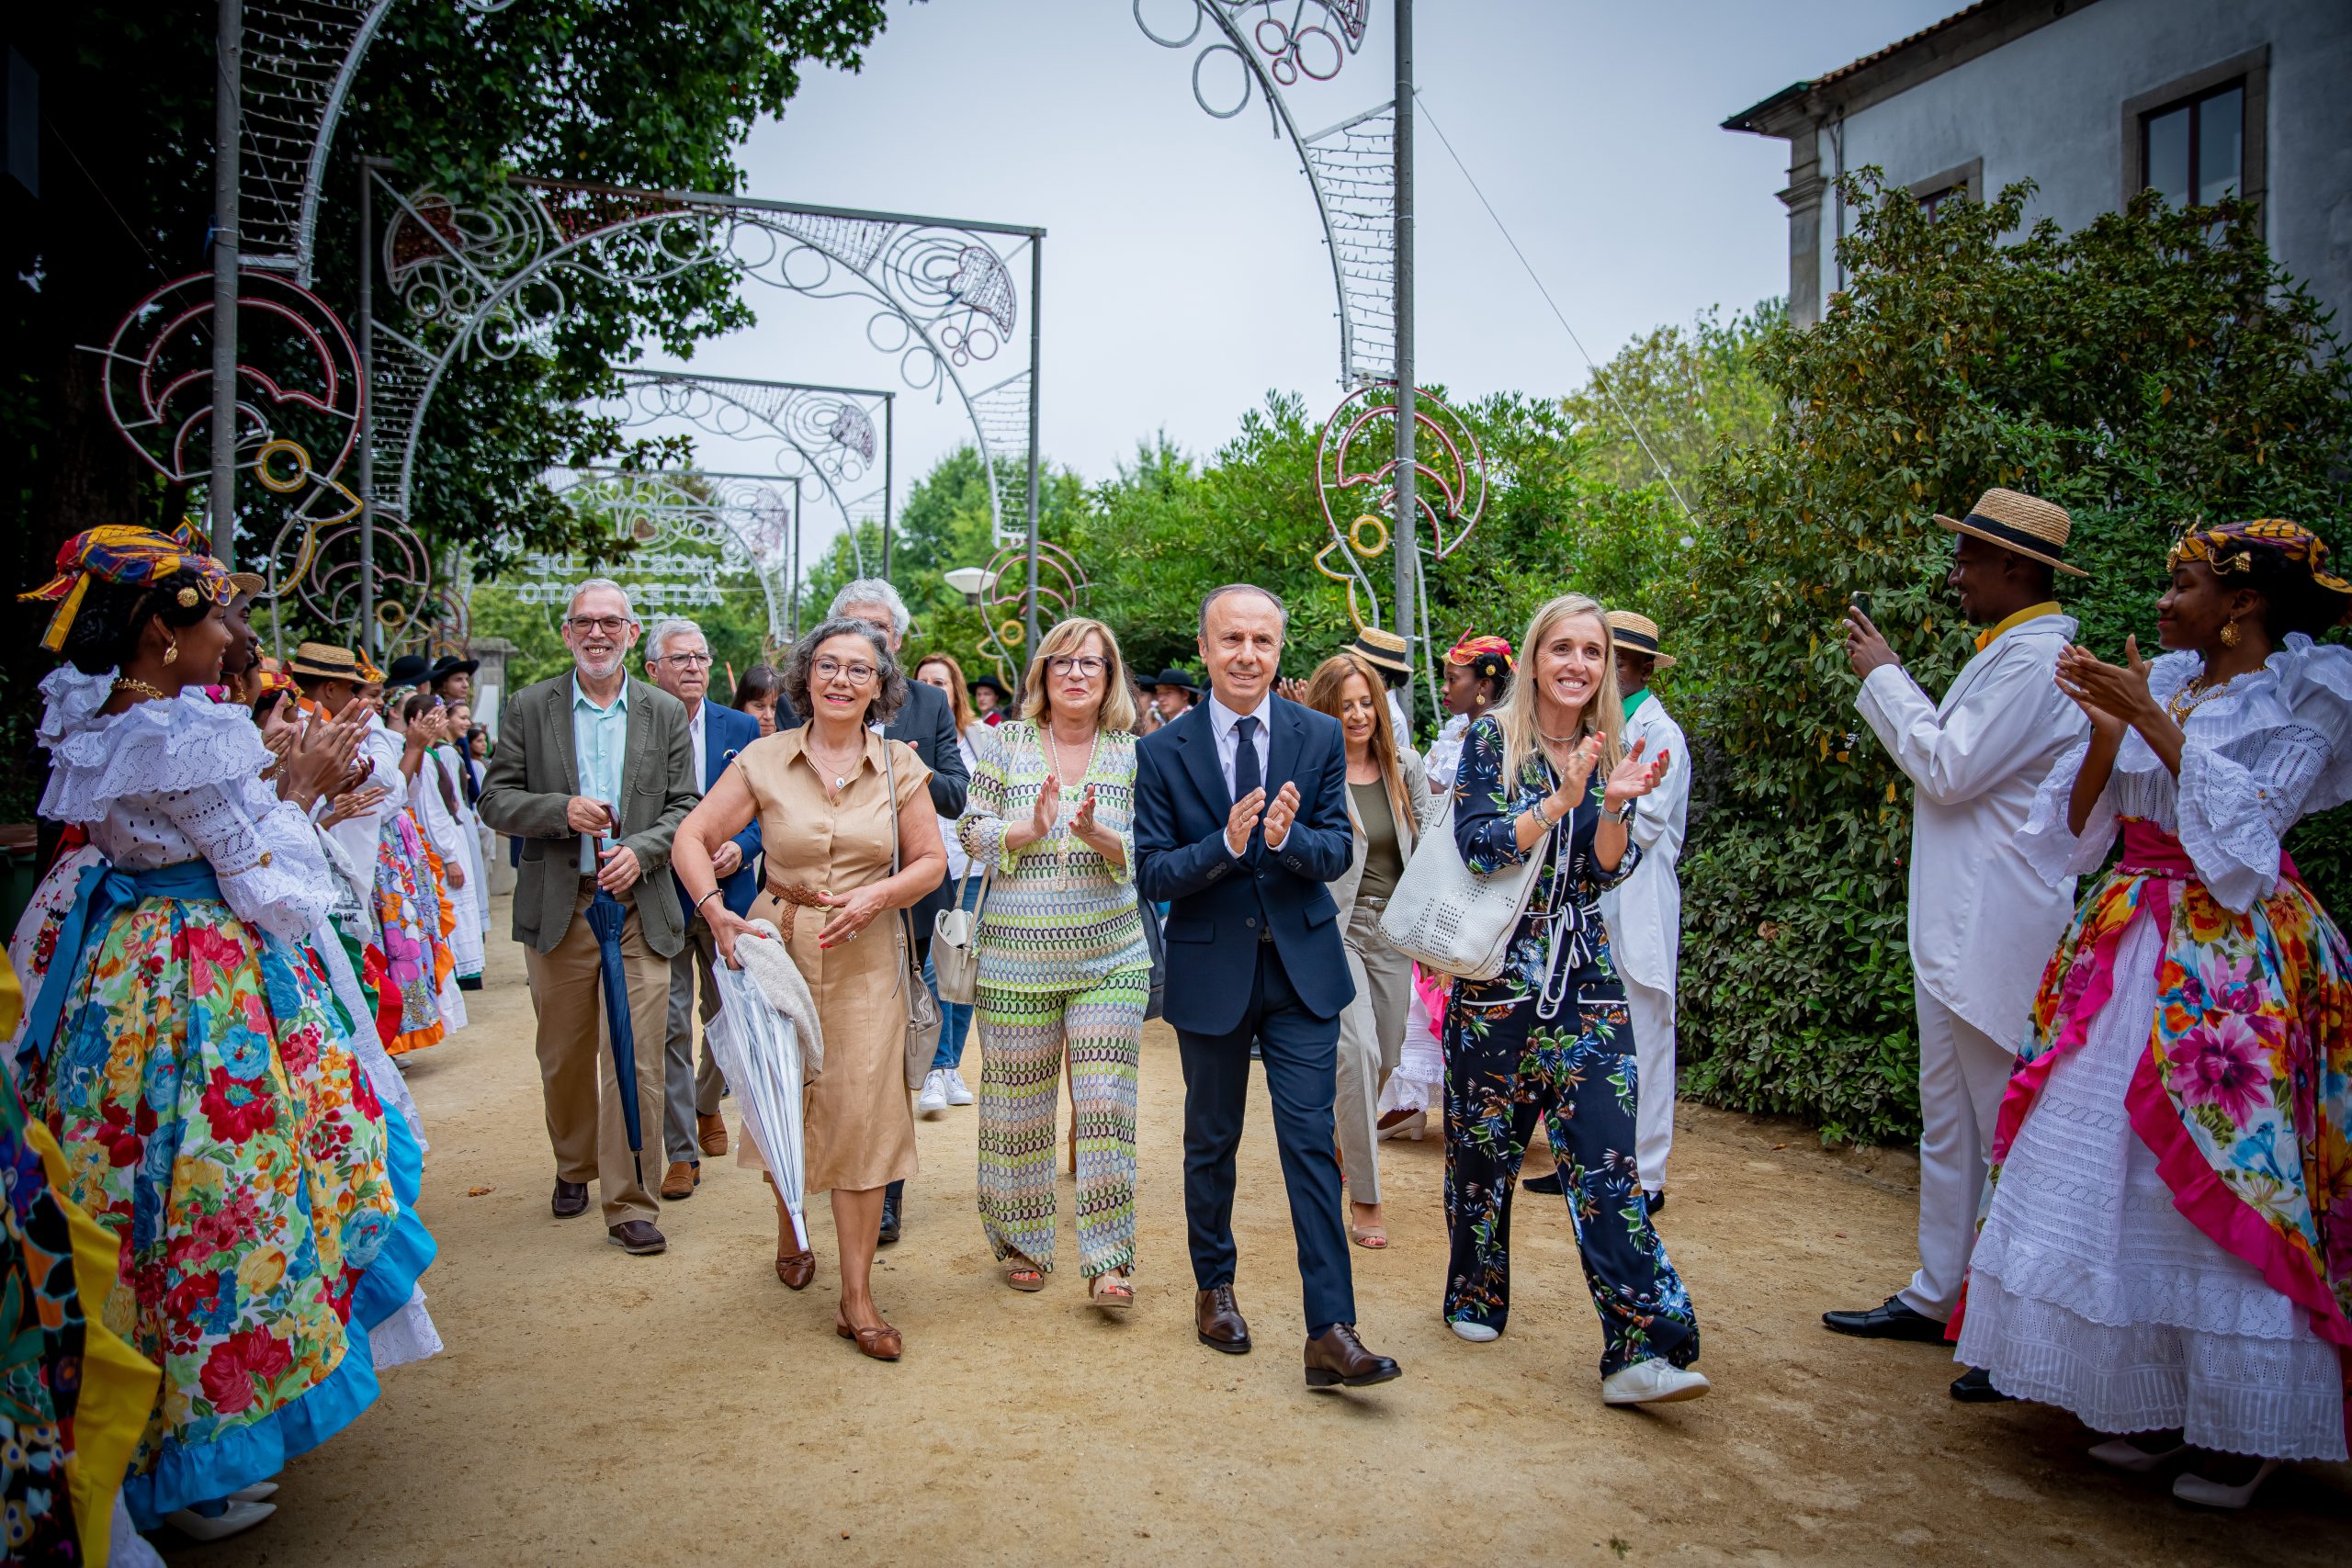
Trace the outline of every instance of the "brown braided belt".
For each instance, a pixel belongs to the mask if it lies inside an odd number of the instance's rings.
[[[802,908],[830,908],[825,903],[826,895],[823,890],[805,885],[780,886],[771,882],[766,885],[766,891],[785,904],[780,935],[787,944],[793,938],[798,909]]]

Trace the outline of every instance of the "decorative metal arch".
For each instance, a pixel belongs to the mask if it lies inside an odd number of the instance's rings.
[[[867,572],[858,532],[878,493],[887,537],[892,408],[896,392],[632,367],[618,371],[619,391],[591,405],[629,429],[673,421],[687,423],[705,433],[735,440],[774,443],[777,476],[815,481],[844,520],[860,577]],[[872,473],[879,457],[885,477],[879,491],[847,497],[843,487],[855,487]]]
[[[599,506],[614,522],[616,532],[639,547],[628,559],[631,574],[649,588],[643,607],[681,609],[718,602],[719,575],[750,572],[763,588],[771,639],[783,638],[789,605],[778,591],[780,577],[796,570],[799,485],[793,478],[699,470],[632,470],[594,466],[550,474],[550,487],[576,501]],[[537,555],[526,558],[519,578],[503,582],[527,603],[560,603],[592,570],[575,556]],[[678,546],[718,544],[718,557],[680,555]]]

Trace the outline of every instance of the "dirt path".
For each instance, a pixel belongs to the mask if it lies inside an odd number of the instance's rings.
[[[1181,1079],[1172,1035],[1151,1024],[1143,1055],[1139,1307],[1123,1323],[1087,1309],[1074,1268],[1027,1297],[998,1283],[971,1205],[975,1111],[924,1123],[905,1242],[883,1254],[876,1292],[910,1347],[899,1365],[869,1363],[831,1334],[833,1241],[821,1200],[811,1215],[824,1272],[797,1296],[772,1277],[773,1211],[756,1175],[717,1160],[695,1200],[666,1208],[667,1257],[636,1260],[605,1245],[597,1220],[548,1217],[549,1168],[517,948],[497,939],[471,1030],[418,1059],[410,1077],[432,1138],[424,1209],[442,1245],[426,1286],[447,1353],[387,1375],[381,1403],[333,1444],[288,1467],[276,1518],[231,1543],[171,1551],[178,1563],[329,1565],[1210,1561],[1432,1564],[1479,1561],[2041,1564],[2341,1563],[2352,1539],[2352,1467],[2303,1465],[2274,1480],[2252,1516],[2230,1520],[2180,1509],[2161,1488],[2098,1470],[2072,1418],[2041,1407],[1961,1407],[1945,1396],[1952,1365],[1935,1348],[1846,1342],[1817,1327],[1822,1308],[1873,1302],[1908,1274],[1913,1209],[1906,1156],[1833,1157],[1795,1128],[1693,1108],[1682,1112],[1664,1236],[1699,1305],[1713,1397],[1652,1413],[1608,1411],[1597,1402],[1598,1334],[1564,1214],[1522,1207],[1510,1333],[1485,1348],[1458,1342],[1439,1321],[1442,1154],[1437,1142],[1383,1145],[1392,1248],[1354,1258],[1363,1331],[1407,1375],[1364,1394],[1304,1393],[1295,1266],[1266,1113],[1253,1104],[1238,1201],[1241,1298],[1259,1343],[1249,1358],[1220,1357],[1193,1343],[1181,1194]]]

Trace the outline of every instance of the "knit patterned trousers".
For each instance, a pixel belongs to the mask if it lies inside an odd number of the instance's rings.
[[[1052,1269],[1057,1232],[1056,1119],[1065,1050],[1071,1066],[1077,1132],[1077,1222],[1081,1273],[1088,1278],[1132,1264],[1134,1251],[1136,1093],[1139,1037],[1148,995],[1147,971],[1121,971],[1084,990],[1044,993],[978,987],[978,1009],[983,1067],[979,1094],[978,1198],[986,1235],[999,1261],[1016,1250],[1044,1271]]]

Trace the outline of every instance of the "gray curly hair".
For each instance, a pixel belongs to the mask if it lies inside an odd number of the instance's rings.
[[[879,689],[868,706],[865,722],[887,724],[901,711],[909,695],[909,682],[883,637],[869,621],[844,615],[832,615],[807,633],[787,652],[783,671],[783,695],[794,711],[806,720],[814,715],[811,695],[812,669],[818,648],[833,637],[855,636],[873,649]]]

